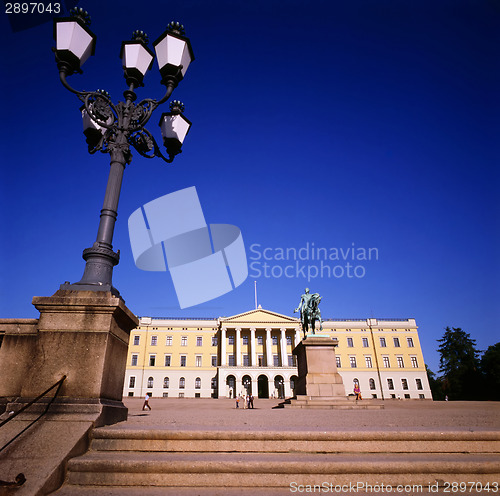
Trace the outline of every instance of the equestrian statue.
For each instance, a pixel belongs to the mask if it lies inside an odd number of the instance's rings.
[[[313,336],[315,333],[315,325],[318,320],[320,324],[320,330],[322,330],[322,324],[321,313],[319,307],[322,298],[319,293],[309,294],[309,288],[305,288],[305,293],[301,296],[301,300],[298,307],[294,311],[294,313],[299,312],[303,330],[305,339],[310,326]]]

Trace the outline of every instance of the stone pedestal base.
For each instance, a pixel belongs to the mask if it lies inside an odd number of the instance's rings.
[[[94,416],[95,426],[126,420],[128,411],[122,402],[122,396],[130,329],[137,327],[138,321],[120,298],[115,297],[108,292],[76,291],[59,290],[52,297],[33,297],[33,304],[41,312],[37,323],[30,322],[16,327],[11,324],[0,349],[0,398],[8,398],[7,411],[15,411],[40,394],[66,375],[58,397],[49,409],[51,413],[82,415],[89,419]],[[8,352],[16,351],[15,364],[13,355]],[[32,406],[30,412],[41,407]],[[48,396],[53,396],[54,390]]]
[[[298,378],[295,389],[296,393],[296,399],[292,401],[292,406],[298,402],[301,408],[319,407],[326,407],[331,403],[341,401],[348,402],[342,378],[338,372],[336,364],[335,348],[338,344],[338,340],[329,337],[309,335],[293,349],[293,354],[297,356],[298,372]]]

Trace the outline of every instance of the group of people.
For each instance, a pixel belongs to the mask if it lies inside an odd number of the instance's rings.
[[[236,408],[240,408],[240,401],[242,405],[243,410],[244,409],[253,409],[254,407],[254,396],[250,394],[244,395],[245,394],[240,394],[240,395],[236,397]]]

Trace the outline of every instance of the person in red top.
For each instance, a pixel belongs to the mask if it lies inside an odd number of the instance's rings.
[[[354,388],[354,392],[356,396],[356,401],[358,400],[362,400],[361,392],[360,390],[359,383],[355,383]]]

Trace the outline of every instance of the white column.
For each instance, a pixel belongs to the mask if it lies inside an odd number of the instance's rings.
[[[295,346],[297,346],[301,341],[301,337],[300,330],[296,330],[295,333]]]
[[[250,346],[251,348],[250,350],[251,354],[250,365],[253,366],[257,366],[258,364],[257,360],[256,345],[256,329],[254,328],[250,328],[251,338]]]
[[[286,331],[285,327],[280,329],[281,333],[280,342],[281,362],[281,367],[288,366],[288,360],[286,348]]]
[[[266,328],[266,366],[270,367],[273,363],[272,354],[272,349],[271,328]]]
[[[236,328],[236,356],[236,366],[240,366],[242,365],[241,354],[241,328]]]
[[[226,329],[222,327],[221,332],[221,348],[220,346],[221,352],[221,361],[220,359],[221,366],[226,366],[227,362],[226,351]]]

